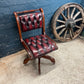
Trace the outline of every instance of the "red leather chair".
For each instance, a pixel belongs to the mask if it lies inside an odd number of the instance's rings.
[[[32,60],[38,58],[38,68],[39,74],[41,73],[40,68],[40,58],[43,58],[48,59],[52,62],[55,63],[55,59],[47,55],[46,54],[59,48],[57,46],[56,44],[51,38],[46,35],[45,30],[45,26],[44,13],[42,8],[39,9],[31,10],[19,12],[14,12],[15,17],[16,19],[19,32],[20,40],[28,54],[28,56],[24,61],[23,63],[25,64],[30,60]],[[35,29],[39,29],[37,28],[42,28],[42,33],[43,34],[32,37],[24,39],[22,37],[22,32],[24,32],[29,31]]]

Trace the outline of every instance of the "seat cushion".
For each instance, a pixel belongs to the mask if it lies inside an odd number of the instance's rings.
[[[50,39],[49,39],[44,35],[39,35],[37,36],[31,37],[27,39],[25,39],[26,44],[27,44],[31,51],[34,57],[37,57],[45,54],[57,49],[57,48],[54,43],[52,43]]]

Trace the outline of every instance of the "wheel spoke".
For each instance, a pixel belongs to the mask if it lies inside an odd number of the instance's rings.
[[[64,34],[64,38],[66,38],[67,33],[67,29]]]
[[[81,12],[80,11],[76,13],[73,18],[74,20]]]
[[[66,29],[67,28],[63,28],[59,33],[60,36]]]
[[[61,26],[56,27],[56,31],[57,30],[61,28],[65,27],[65,25],[61,25]]]
[[[69,32],[70,34],[71,40],[73,36],[72,35],[71,29]]]
[[[70,16],[70,8],[68,8],[67,11],[67,17],[69,20]]]
[[[80,31],[80,29],[79,29],[75,31],[75,34],[78,34]]]
[[[81,27],[77,25],[75,25],[76,28],[81,29]]]
[[[65,21],[59,20],[56,21],[59,22],[66,24],[65,23]]]
[[[62,16],[65,20],[66,22],[67,19],[63,13],[61,13]]]
[[[74,33],[72,27],[69,32],[70,34],[71,40],[74,36]]]
[[[72,19],[76,8],[73,8],[71,15],[71,17]]]
[[[77,19],[73,22],[78,22],[84,19],[80,18],[78,19]]]
[[[71,29],[72,35],[74,38],[74,32],[72,28]]]

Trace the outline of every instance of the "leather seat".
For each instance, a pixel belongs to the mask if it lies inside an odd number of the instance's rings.
[[[36,57],[41,56],[52,51],[57,49],[57,45],[56,47],[55,44],[51,42],[50,38],[49,40],[45,35],[36,35],[38,36],[31,37],[27,39],[25,39],[25,41],[28,46],[32,52],[33,56]]]

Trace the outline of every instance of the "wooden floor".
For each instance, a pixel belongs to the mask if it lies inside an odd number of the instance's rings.
[[[23,61],[27,55],[27,53],[23,50],[14,54],[10,55],[0,59],[0,84],[84,84],[84,40],[78,39],[68,42],[64,43],[57,43],[57,44],[59,48],[58,50],[48,54],[55,58],[56,62],[56,63],[54,66],[49,60],[43,59],[41,59],[41,73],[43,74],[39,75],[38,73],[37,60],[31,61],[26,65],[23,64]]]

